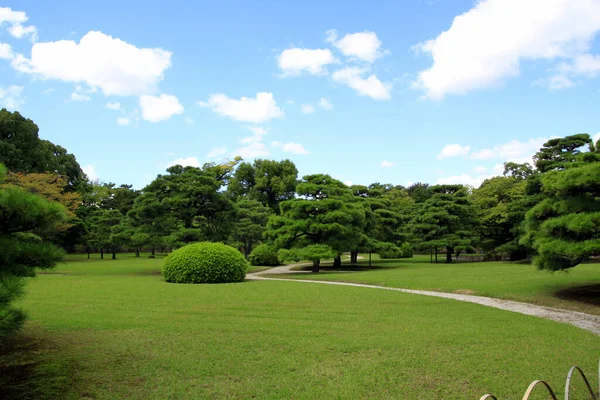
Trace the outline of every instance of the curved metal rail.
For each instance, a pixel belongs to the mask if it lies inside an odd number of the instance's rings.
[[[573,374],[577,371],[584,382],[591,400],[600,400],[600,361],[599,359],[598,374],[598,391],[596,395],[593,389],[582,369],[577,366],[573,366],[569,371],[566,379],[565,388],[565,400],[570,400],[570,391]],[[539,386],[543,386],[548,392],[553,400],[558,400],[553,390],[549,384],[542,380],[536,380],[531,383],[527,389],[522,399],[523,400],[528,400],[534,389]],[[494,394],[485,394],[478,400],[486,400],[490,399],[495,400],[499,400]]]
[[[573,366],[569,371],[566,382],[565,389],[565,400],[569,400],[570,398],[569,393],[570,395],[570,389],[572,376],[575,371],[578,371],[585,384],[592,399],[596,399],[594,392],[587,378],[582,370],[577,366]],[[599,388],[600,386],[600,365],[599,367]]]

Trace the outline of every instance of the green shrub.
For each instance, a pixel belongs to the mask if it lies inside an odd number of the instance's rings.
[[[249,256],[248,259],[251,265],[256,266],[276,266],[280,264],[277,252],[270,246],[265,244],[261,244],[254,249]]]
[[[187,245],[170,253],[165,259],[162,270],[163,276],[167,282],[182,283],[221,283],[240,282],[245,279],[248,264],[243,255],[237,250],[221,243],[203,242]]]
[[[411,245],[407,242],[403,243],[401,246],[397,246],[392,243],[386,243],[381,243],[378,248],[378,252],[379,256],[383,259],[390,259],[409,258],[413,257],[413,249]]]
[[[414,254],[413,247],[408,242],[404,242],[400,247],[401,252],[401,256],[398,258],[412,258]]]

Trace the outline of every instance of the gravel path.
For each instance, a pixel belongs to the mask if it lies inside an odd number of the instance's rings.
[[[269,278],[262,275],[269,274],[304,273],[310,274],[312,272],[306,271],[292,271],[292,268],[299,266],[306,266],[310,264],[294,264],[290,265],[277,267],[247,275],[247,279],[286,281],[325,284],[343,286],[349,286],[394,291],[444,298],[473,303],[495,308],[543,318],[572,325],[591,332],[600,336],[600,316],[592,315],[584,313],[541,306],[519,302],[472,295],[406,289],[363,284],[342,282],[301,279]]]

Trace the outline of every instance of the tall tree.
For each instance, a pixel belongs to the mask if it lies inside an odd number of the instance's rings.
[[[412,199],[417,203],[422,203],[430,197],[431,197],[430,185],[426,183],[417,182],[409,186],[406,190]]]
[[[40,140],[38,133],[40,128],[31,120],[25,118],[17,112],[10,112],[5,109],[0,109],[0,161],[11,171],[26,173],[51,173],[63,176],[67,182],[67,190],[76,191],[81,185],[85,183],[86,177],[73,155],[68,153],[65,149],[46,140]]]
[[[297,181],[298,172],[294,163],[290,160],[276,161],[270,160],[256,159],[253,164],[245,163],[240,164],[229,183],[228,190],[229,194],[234,198],[245,198],[259,201],[264,205],[270,207],[275,213],[279,213],[279,203],[294,198]]]
[[[139,191],[132,188],[132,185],[123,184],[119,186],[113,183],[102,184],[106,189],[105,195],[100,200],[99,207],[103,209],[112,210],[118,210],[122,215],[126,215],[132,208],[135,200],[140,193]]]
[[[24,294],[24,277],[30,277],[35,276],[35,268],[51,268],[63,257],[63,250],[42,240],[39,235],[45,231],[54,229],[55,224],[62,221],[66,218],[63,206],[55,202],[51,202],[17,187],[2,187],[0,191],[0,254],[0,340],[21,327],[26,317],[24,312],[12,306],[13,302]],[[0,182],[4,179],[6,168],[0,163]]]
[[[515,213],[511,206],[524,198],[526,185],[525,174],[517,173],[510,176],[498,176],[485,180],[479,188],[474,190],[472,198],[479,222],[478,230],[480,238],[480,245],[486,254],[493,256],[508,254],[511,260],[518,260],[527,257],[527,248],[519,244],[519,226],[524,216]]]
[[[467,249],[473,245],[476,238],[475,230],[476,226],[475,213],[467,189],[461,185],[440,185],[430,187],[431,197],[421,204],[419,211],[412,221],[412,229],[419,247],[423,249],[433,249],[444,248],[446,252],[446,262],[451,264],[453,255],[457,251],[461,251]]]
[[[126,243],[124,232],[126,229],[123,225],[124,216],[117,210],[107,210],[101,209],[96,211],[91,218],[90,231],[91,243],[97,248],[101,249],[101,258],[103,258],[104,250],[109,250],[112,254],[112,259],[116,259],[116,253],[121,246]]]
[[[535,166],[540,173],[544,173],[553,170],[563,170],[570,164],[576,161],[580,153],[580,149],[584,146],[593,144],[589,134],[576,134],[560,138],[552,139],[546,142],[540,150],[534,157]]]
[[[541,177],[541,191],[544,197],[540,202],[527,212],[525,223],[525,234],[521,241],[532,245],[538,255],[533,260],[540,269],[561,270],[571,268],[587,260],[592,256],[600,255],[600,180],[600,161],[579,166],[575,164],[571,167],[565,164],[566,170],[552,170]]]
[[[246,257],[252,252],[254,246],[261,241],[269,218],[272,213],[270,209],[264,206],[259,202],[255,200],[241,200],[236,204],[237,210],[237,216],[231,232],[231,240],[242,248]]]
[[[310,247],[314,251],[313,264],[313,272],[319,272],[321,257],[318,255],[327,254],[326,248],[338,254],[356,247],[362,238],[366,223],[365,207],[354,200],[351,190],[341,182],[327,175],[317,174],[305,176],[297,187],[298,197],[281,202],[281,215],[271,217],[265,235],[272,240],[277,248],[300,250],[314,245],[321,245],[317,247]]]

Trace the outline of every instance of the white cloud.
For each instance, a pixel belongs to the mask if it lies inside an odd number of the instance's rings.
[[[282,148],[284,152],[296,154],[301,155],[306,155],[310,153],[300,144],[292,142],[288,142],[290,143],[283,144]]]
[[[353,182],[349,180],[346,180],[342,182],[347,186],[352,186],[353,184]]]
[[[315,107],[309,104],[304,104],[302,105],[301,106],[301,110],[303,114],[311,114],[315,112]]]
[[[331,110],[333,107],[332,103],[326,98],[321,98],[319,101],[319,107],[320,107],[325,110]]]
[[[177,165],[180,165],[184,167],[188,166],[200,168],[200,163],[196,157],[186,157],[184,158],[179,158],[172,161],[166,165],[166,168]]]
[[[416,45],[415,49],[432,56],[433,62],[431,67],[419,73],[415,85],[424,91],[427,97],[434,99],[440,99],[449,94],[463,94],[476,89],[492,87],[520,74],[520,63],[525,60],[538,60],[554,61],[558,59],[569,59],[580,56],[588,51],[595,35],[600,29],[600,2],[593,0],[483,0],[475,3],[474,7],[468,11],[455,17],[449,29],[439,34],[436,38]]]
[[[533,138],[523,142],[517,140],[513,140],[496,146],[492,148],[483,149],[473,152],[470,157],[475,160],[496,159],[500,159],[504,161],[510,161],[522,163],[526,162],[530,163],[532,162],[531,158],[542,146],[550,138]]]
[[[552,91],[556,91],[570,88],[575,86],[575,82],[571,79],[564,75],[559,74],[555,74],[545,79],[540,80],[533,83],[539,84],[546,87]]]
[[[107,102],[106,105],[107,108],[111,110],[117,110],[121,109],[121,104],[118,102]]]
[[[247,127],[247,129],[251,130],[253,133],[253,135],[244,137],[240,141],[241,144],[246,144],[251,143],[260,142],[263,140],[263,136],[267,135],[268,133],[267,129],[266,129],[262,127]]]
[[[261,142],[253,142],[244,147],[236,149],[234,153],[240,156],[245,159],[250,159],[269,155],[269,152],[265,144]]]
[[[283,146],[283,145],[284,144],[279,141],[272,141],[271,144],[272,148],[273,147],[279,148]]]
[[[94,181],[98,179],[98,176],[95,170],[95,167],[91,164],[87,164],[89,165],[82,166],[81,168],[85,174],[86,174],[89,179],[89,180]]]
[[[335,81],[344,84],[355,90],[359,95],[371,97],[372,99],[379,100],[389,100],[391,97],[390,92],[391,84],[387,83],[383,83],[373,74],[369,75],[366,79],[361,76],[369,71],[367,68],[348,67],[334,72],[332,79]]]
[[[21,24],[15,24],[8,28],[8,32],[14,37],[19,39],[29,35],[34,42],[37,38],[37,28],[32,25],[25,26]]]
[[[333,30],[326,32],[328,38],[325,40],[330,42],[337,48],[347,57],[353,57],[371,63],[383,56],[383,52],[380,49],[382,44],[376,33],[367,31],[350,34],[346,34],[343,38],[337,41],[337,33]]]
[[[596,142],[600,140],[600,133],[598,133],[593,136],[593,141]]]
[[[251,135],[253,136],[247,136],[242,138],[240,141],[241,144],[247,144],[251,143],[260,142],[262,141],[262,137],[255,135]]]
[[[284,116],[283,110],[277,106],[272,94],[268,92],[260,92],[256,94],[256,98],[252,98],[242,97],[240,100],[232,99],[221,93],[210,96],[207,102],[197,102],[201,107],[210,108],[219,115],[226,116],[238,121],[254,123],[263,123],[275,118],[280,118]]]
[[[12,85],[6,88],[0,86],[0,108],[5,108],[9,110],[15,110],[19,108],[25,102],[22,96],[23,87],[21,86]]]
[[[32,40],[35,40],[37,36],[37,31],[36,27],[31,25],[26,26],[22,25],[29,19],[25,12],[19,11],[14,11],[10,8],[6,7],[0,7],[0,26],[4,25],[4,23],[9,23],[8,31],[12,36],[17,38],[21,38],[27,35],[31,35]]]
[[[227,147],[225,146],[221,146],[223,147],[218,147],[211,149],[207,155],[207,158],[215,158],[223,155],[226,154],[227,150]]]
[[[0,43],[0,59],[11,59],[15,56],[10,45],[5,43]]]
[[[442,178],[437,179],[436,184],[460,184],[465,185],[472,186],[476,188],[480,186],[483,181],[490,178],[495,175],[482,175],[474,176],[467,174],[463,174],[461,175],[456,175],[448,177]]]
[[[338,62],[329,49],[317,49],[295,48],[290,48],[285,50],[278,56],[277,60],[279,68],[282,70],[284,76],[295,75],[299,75],[303,72],[308,72],[309,74],[316,75],[327,74],[325,66]]]
[[[70,100],[76,102],[87,102],[91,100],[91,97],[76,90],[77,91],[72,92],[71,97],[70,95]]]
[[[449,144],[444,147],[438,155],[437,158],[440,159],[454,157],[464,156],[468,154],[470,150],[470,146],[464,146],[457,144]]]
[[[487,168],[482,166],[479,166],[475,168],[475,172],[482,174],[487,172]]]
[[[174,115],[182,114],[185,110],[177,98],[172,95],[162,94],[158,96],[144,95],[140,97],[139,102],[143,119],[152,122],[156,122],[168,120],[170,118]]]
[[[587,53],[576,56],[570,61],[561,63],[555,70],[555,74],[546,79],[541,81],[541,84],[546,86],[551,90],[560,90],[569,88],[575,86],[580,77],[589,78],[594,78],[600,74],[600,56],[589,54]]]
[[[195,122],[193,118],[189,117],[185,116],[187,117],[184,117],[184,123],[188,125],[193,125]]]
[[[263,136],[268,134],[268,130],[266,128],[255,126],[251,126],[249,127],[246,128],[250,130],[257,136]]]
[[[121,126],[127,126],[131,124],[131,120],[129,118],[125,117],[120,117],[118,118],[117,119],[117,124]]]
[[[91,31],[81,38],[79,43],[69,40],[35,43],[32,48],[30,60],[19,54],[12,61],[13,67],[19,71],[31,74],[46,79],[55,79],[77,83],[84,83],[93,88],[98,88],[106,95],[142,95],[155,92],[158,84],[163,79],[164,71],[171,66],[171,53],[159,48],[138,48],[121,40],[97,31]]]
[[[392,162],[385,160],[383,160],[380,165],[383,168],[391,168],[395,166],[396,165]]]

